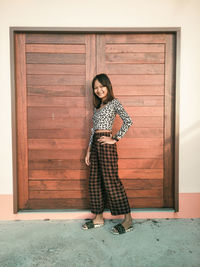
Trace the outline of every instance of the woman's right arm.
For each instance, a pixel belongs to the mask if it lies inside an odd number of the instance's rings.
[[[89,167],[90,163],[90,157],[92,142],[93,140],[94,130],[95,129],[91,128],[91,133],[89,143],[86,154],[85,159],[86,166],[87,164]]]
[[[90,156],[92,144],[94,132],[94,128],[92,126],[91,130],[90,139],[89,138],[89,143],[86,154],[85,159],[86,166],[87,164],[89,167],[90,163]],[[93,113],[94,115],[95,109],[95,108],[94,106]]]
[[[91,152],[90,151],[90,147],[88,146],[87,152],[85,158],[85,162],[88,167],[90,164],[90,156]]]
[[[91,147],[93,139],[94,131],[94,130],[95,129],[91,128],[91,132],[89,142],[88,148]]]

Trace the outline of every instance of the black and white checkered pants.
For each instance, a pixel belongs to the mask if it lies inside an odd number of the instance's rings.
[[[99,133],[94,133],[91,150],[90,161],[91,162],[90,167],[89,183],[90,203],[91,212],[95,214],[102,214],[105,208],[110,209],[112,215],[126,214],[130,212],[130,208],[125,190],[123,185],[119,178],[118,173],[118,159],[117,148],[116,144],[105,144],[101,145],[101,143],[97,141],[101,136],[110,136],[110,132],[97,132]]]

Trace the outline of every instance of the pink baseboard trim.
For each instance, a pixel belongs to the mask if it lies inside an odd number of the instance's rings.
[[[16,214],[13,213],[13,195],[0,195],[0,220],[42,220],[46,219],[55,220],[78,219],[92,218],[92,214],[88,211],[61,212],[57,211],[53,212],[36,212],[32,211],[28,212],[20,212]],[[142,219],[165,218],[200,218],[200,193],[179,193],[179,212],[167,211],[145,211],[147,210],[133,211],[131,216],[136,219]],[[106,220],[107,219],[118,219],[124,216],[112,216],[109,212],[105,212],[104,216]]]

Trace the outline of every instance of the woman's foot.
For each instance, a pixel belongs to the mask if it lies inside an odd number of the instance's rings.
[[[101,227],[105,224],[103,223],[100,224],[96,223],[94,225],[93,220],[89,220],[89,221],[82,225],[82,229],[85,230],[86,230],[90,229],[95,228]]]
[[[132,224],[132,219],[130,220],[125,220],[121,223],[125,229],[128,229]]]
[[[133,230],[133,226],[132,224],[127,228],[125,229],[123,225],[120,223],[116,225],[111,229],[111,233],[119,235],[117,234],[123,234]]]
[[[95,218],[93,219],[93,223],[96,224],[104,224],[103,214],[96,214]]]
[[[104,224],[104,219],[103,219],[96,218],[92,220],[94,224]]]
[[[103,216],[102,214],[97,214],[94,219],[93,219],[88,222],[87,222],[83,225],[82,226],[83,229],[87,229],[99,227],[104,225],[104,221]]]
[[[133,226],[131,214],[129,213],[130,214],[125,214],[125,217],[123,221],[121,221],[123,222],[119,224],[121,225],[120,228],[124,231],[122,231],[123,233],[129,230],[132,230],[132,226]],[[119,227],[115,228],[116,227],[112,228],[112,232],[115,233],[119,233],[119,229],[116,229]]]

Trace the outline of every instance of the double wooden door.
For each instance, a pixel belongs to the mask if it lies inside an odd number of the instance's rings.
[[[106,73],[110,77],[113,87],[115,96],[121,101],[133,121],[133,125],[128,132],[117,145],[119,157],[119,175],[124,185],[132,208],[157,207],[174,207],[174,175],[173,171],[174,155],[174,62],[175,55],[174,46],[175,39],[173,34],[138,33],[15,33],[15,42],[16,120],[17,124],[17,161],[18,209],[85,209],[89,209],[88,182],[89,168],[83,163],[89,140],[92,112],[92,93],[91,82],[96,73]],[[114,125],[114,133],[121,127],[121,119],[117,116]]]

